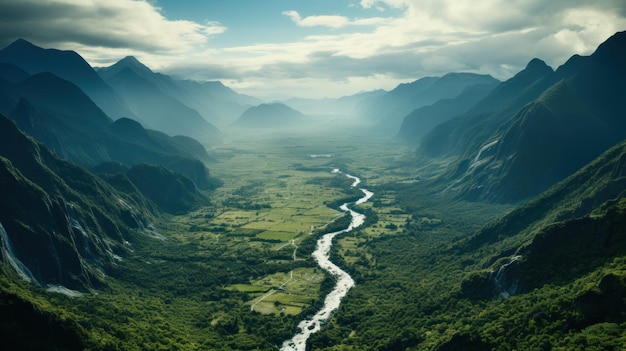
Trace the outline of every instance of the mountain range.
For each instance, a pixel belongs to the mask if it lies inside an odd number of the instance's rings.
[[[313,98],[291,98],[280,102],[307,115],[314,116],[327,116],[339,118],[357,118],[359,117],[355,111],[358,105],[370,99],[374,99],[387,93],[385,90],[379,89],[377,90],[361,92],[352,95],[335,98],[311,99]]]
[[[125,117],[136,117],[120,96],[100,78],[93,68],[77,53],[73,51],[63,51],[55,49],[45,49],[38,47],[23,39],[18,39],[0,51],[0,62],[13,64],[31,75],[46,72],[51,73],[78,86],[82,90],[109,116],[114,119]]]
[[[167,88],[173,89],[173,83],[167,76],[157,75],[132,57],[127,57],[110,67],[99,70],[100,76],[121,95],[137,116],[138,121],[150,128],[172,135],[184,135],[193,137],[206,142],[218,138],[220,133],[217,128],[208,122],[195,110],[182,103],[167,92]]]
[[[129,56],[108,67],[97,68],[97,73],[120,94],[137,113],[142,121],[152,128],[162,131],[177,131],[177,128],[189,128],[185,130],[179,129],[177,134],[189,135],[208,142],[220,136],[214,125],[226,126],[233,122],[245,109],[260,102],[257,98],[239,94],[228,88],[220,82],[200,82],[189,80],[178,80],[166,75],[154,72],[134,57]],[[206,119],[208,125],[200,121]]]
[[[519,202],[533,197],[586,164],[626,136],[626,101],[625,88],[626,32],[616,34],[600,45],[594,53],[588,57],[574,56],[555,71],[538,59],[533,59],[524,70],[498,86],[466,112],[437,126],[422,138],[418,151],[420,155],[455,160],[442,180],[449,184],[448,190],[455,190],[463,199],[502,202]]]
[[[355,107],[355,113],[364,121],[374,124],[377,131],[390,135],[397,134],[406,116],[421,107],[433,104],[440,100],[454,98],[463,92],[466,88],[477,85],[493,85],[499,82],[491,76],[468,73],[450,73],[440,77],[425,77],[410,83],[401,84],[392,90],[382,95],[362,101]]]
[[[364,93],[323,102],[344,114],[352,110],[381,133],[403,139],[412,153],[407,163],[376,150],[375,160],[383,156],[380,169],[369,168],[375,192],[384,195],[365,210],[376,236],[346,236],[334,256],[349,268],[358,286],[327,327],[329,331],[313,341],[325,346],[330,337],[356,345],[372,335],[360,328],[374,322],[385,325],[380,334],[398,333],[399,337],[376,349],[416,349],[420,347],[439,351],[493,349],[505,342],[542,344],[545,350],[555,338],[575,344],[584,332],[592,340],[602,338],[622,342],[626,320],[626,32],[615,33],[589,56],[574,55],[555,71],[540,59],[532,59],[522,71],[502,83],[490,76],[454,72],[442,77],[426,77],[390,90]],[[263,255],[275,250],[255,240],[250,251],[243,247],[257,238],[255,228],[233,234],[241,239],[233,249],[222,244],[230,225],[208,226],[213,212],[193,213],[193,225],[174,224],[200,233],[184,234],[179,244],[166,243],[153,223],[173,215],[187,214],[212,200],[210,190],[220,186],[206,166],[215,161],[203,145],[219,141],[221,133],[212,123],[256,131],[302,125],[307,116],[293,108],[298,105],[314,111],[315,100],[291,100],[284,103],[259,104],[259,100],[238,94],[217,82],[197,83],[153,72],[134,57],[127,57],[107,68],[92,69],[76,52],[42,49],[20,39],[0,52],[0,332],[16,348],[25,339],[49,329],[62,336],[74,330],[94,333],[71,335],[75,350],[87,348],[80,340],[92,341],[95,349],[122,349],[126,338],[141,334],[148,340],[150,326],[134,329],[140,315],[105,301],[141,301],[143,285],[127,278],[119,288],[110,274],[115,269],[120,277],[135,277],[149,271],[162,279],[153,283],[148,302],[156,311],[143,311],[151,322],[160,318],[163,311],[175,311],[182,321],[166,321],[218,336],[229,348],[241,347],[237,338],[260,326],[262,332],[285,325],[290,315],[268,316],[250,312],[249,296],[264,296],[275,289],[242,292],[229,289],[248,278],[273,275],[277,266],[281,274],[289,263],[265,260]],[[107,284],[121,296],[98,301],[96,308],[114,308],[115,319],[94,326],[85,314],[73,314],[70,302],[58,306],[17,283],[62,293],[71,299],[92,292],[108,294]],[[425,194],[443,202],[441,212],[459,203],[473,217],[473,206],[508,210],[485,225],[482,222],[470,224],[478,230],[465,230],[466,223],[438,220],[436,211],[414,205]],[[194,293],[156,284],[175,276],[194,286]],[[224,276],[203,277],[212,264],[226,262]],[[390,311],[377,311],[396,295],[407,299]],[[414,272],[430,270],[442,275],[441,281],[431,282]],[[132,253],[147,242],[159,243],[149,247],[151,260]],[[102,342],[98,332],[115,325],[113,341]],[[417,333],[405,320],[420,320],[428,331]],[[348,167],[359,164],[343,154],[333,160]],[[232,188],[247,201],[253,185]],[[401,224],[377,222],[377,212],[386,218],[401,218]],[[310,269],[306,260],[294,260],[295,269]],[[418,169],[434,170],[423,178],[412,177]],[[207,310],[191,311],[191,302],[200,302]],[[380,297],[358,285],[383,291]],[[190,265],[198,275],[183,276]],[[80,329],[70,319],[81,315]],[[425,340],[445,340],[437,344],[421,344]],[[322,176],[306,185],[327,182]],[[170,328],[157,331],[170,338]],[[39,323],[36,331],[22,326]],[[18,336],[5,331],[23,329]],[[337,148],[355,150],[355,144]],[[238,207],[237,216],[249,215]],[[415,245],[430,245],[422,252]],[[455,276],[439,267],[454,269]]]
[[[78,86],[107,115],[114,120],[124,117],[134,119],[142,123],[145,127],[157,130],[170,135],[182,135],[194,137],[206,143],[215,142],[220,133],[214,124],[227,125],[231,123],[248,107],[260,103],[258,99],[236,93],[219,82],[199,82],[188,80],[177,80],[163,74],[153,72],[135,58],[131,56],[122,59],[113,66],[93,68],[76,52],[40,48],[20,38],[0,51],[0,63],[7,63],[15,65],[30,75],[46,72],[51,73]]]
[[[204,164],[212,160],[201,143],[190,137],[182,135],[170,136],[162,132],[146,129],[134,120],[124,117],[113,120],[79,86],[48,71],[32,74],[12,63],[5,62],[0,65],[0,111],[14,120],[23,131],[36,138],[61,157],[89,168],[103,162],[118,161],[130,166],[140,163],[156,164],[183,174],[192,180],[199,188],[208,189],[217,184],[210,176]],[[107,87],[104,91],[116,93],[75,53],[41,49],[21,40],[0,51],[0,61],[8,57],[17,61],[26,68],[45,67],[44,62],[57,62],[49,67],[54,72],[57,65],[64,68],[60,73],[77,81],[93,81],[96,86]],[[215,135],[219,132],[198,116],[205,128],[194,125],[198,130]],[[25,55],[24,64],[18,59],[20,55]],[[64,65],[60,63],[62,58],[67,58]],[[85,74],[89,79],[76,77]],[[193,121],[187,121],[193,126]],[[126,106],[122,99],[122,106]]]
[[[441,99],[431,105],[427,105],[416,109],[404,117],[403,121],[398,133],[399,137],[413,144],[419,142],[423,136],[427,134],[435,127],[453,118],[466,112],[477,103],[489,94],[495,87],[498,83],[495,81],[491,83],[481,84],[477,84],[466,87],[460,94],[454,97]]]

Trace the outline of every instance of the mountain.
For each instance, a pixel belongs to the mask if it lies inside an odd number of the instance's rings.
[[[97,69],[98,74],[106,81],[117,89],[120,94],[144,116],[142,120],[149,124],[151,118],[156,118],[147,111],[142,111],[141,103],[133,102],[140,86],[133,86],[132,80],[142,79],[144,84],[150,86],[155,99],[162,99],[163,95],[167,96],[165,101],[157,101],[158,104],[171,105],[170,109],[179,109],[182,114],[193,114],[190,109],[194,110],[208,122],[212,124],[226,125],[234,121],[248,106],[260,103],[257,99],[237,93],[220,82],[198,82],[190,80],[178,80],[166,75],[154,72],[134,57],[129,55],[111,66]],[[125,69],[132,71],[137,76],[121,73]]]
[[[575,67],[562,66],[558,72],[547,72],[528,87],[523,87],[520,93],[530,92],[550,81],[557,81],[530,102],[505,119],[503,114],[488,118],[475,113],[466,114],[435,130],[425,138],[425,149],[433,145],[434,135],[443,139],[442,130],[447,130],[447,140],[456,144],[446,146],[450,154],[456,153],[462,157],[454,171],[452,187],[465,199],[501,202],[518,202],[536,195],[550,186],[571,174],[622,139],[626,138],[626,121],[623,117],[626,113],[626,71],[624,63],[626,59],[626,33],[618,33],[601,45],[588,59],[582,60],[576,58],[567,62]],[[507,108],[511,110],[518,105],[514,103]]]
[[[417,143],[426,134],[436,126],[466,112],[494,89],[497,83],[495,82],[491,84],[477,84],[466,87],[458,96],[451,98],[439,100],[433,104],[416,109],[405,117],[398,133],[398,137],[412,143]]]
[[[424,136],[420,144],[419,151],[424,154],[431,156],[443,156],[456,155],[479,150],[489,136],[503,123],[509,119],[525,105],[538,97],[548,88],[558,81],[558,78],[553,70],[542,61],[538,59],[532,59],[524,69],[513,77],[497,86],[483,99],[465,113],[437,126],[430,132]]]
[[[244,112],[235,123],[236,126],[247,128],[279,128],[293,126],[304,121],[303,114],[281,103],[273,103],[271,104],[263,104],[253,107],[251,107]]]
[[[459,243],[455,249],[459,252],[479,251],[491,269],[463,282],[465,294],[482,298],[504,294],[505,296],[526,294],[547,284],[562,284],[579,279],[593,279],[589,273],[606,271],[615,258],[626,254],[626,238],[622,234],[626,228],[626,176],[626,142],[621,142],[566,179],[555,185],[541,195]],[[588,301],[588,293],[581,292],[579,298],[573,302],[577,309],[589,304],[596,306],[586,306],[586,312],[577,317],[575,328],[582,328],[602,321],[595,320],[598,316],[605,322],[614,317],[610,308],[599,299]],[[626,284],[622,283],[608,288],[613,291],[599,291],[605,298],[615,293],[623,294],[626,290]],[[601,273],[603,283],[608,276]],[[597,310],[590,314],[592,307]]]
[[[128,164],[145,163],[159,164],[187,175],[201,188],[210,188],[213,183],[203,163],[211,160],[203,146],[191,138],[179,136],[171,137],[159,132],[144,129],[140,124],[124,117],[114,122],[86,95],[75,85],[50,73],[41,73],[30,76],[21,81],[13,83],[3,79],[7,69],[0,71],[0,98],[0,111],[10,116],[22,130],[43,143],[61,157],[88,167],[93,167],[99,163],[114,160]]]
[[[426,77],[410,83],[402,84],[380,97],[362,102],[356,108],[356,112],[364,120],[373,122],[378,130],[396,135],[405,117],[415,109],[432,104],[442,99],[453,98],[459,95],[466,87],[479,84],[493,84],[498,81],[488,75],[482,75],[467,73],[450,73],[442,77]]]
[[[10,63],[22,69],[32,75],[44,72],[50,72],[77,85],[82,90],[110,117],[116,119],[122,117],[135,117],[131,110],[112,88],[102,80],[95,71],[80,55],[73,51],[64,51],[53,49],[44,49],[36,46],[23,39],[19,39],[0,51],[0,62]]]
[[[373,91],[361,92],[353,95],[345,96],[338,98],[308,99],[309,98],[292,98],[281,102],[307,115],[327,115],[340,117],[354,117],[356,106],[370,99],[373,99],[388,93],[384,90],[375,90]]]
[[[220,134],[217,128],[208,122],[196,111],[165,92],[169,84],[174,84],[166,77],[158,76],[133,58],[127,58],[104,70],[100,70],[100,74],[105,78],[107,83],[113,87],[124,99],[136,114],[141,122],[145,123],[148,127],[165,133],[169,135],[184,135],[193,137],[205,142],[214,141]]]
[[[188,212],[202,203],[208,203],[207,199],[198,193],[195,184],[187,177],[179,173],[171,171],[161,166],[157,166],[144,164],[140,164],[131,167],[125,174],[129,179],[139,190],[145,197],[153,201],[162,211],[174,214],[183,214]]]
[[[103,286],[105,273],[129,252],[131,244],[141,237],[141,231],[147,227],[152,216],[149,205],[139,196],[119,192],[81,167],[60,159],[50,152],[46,147],[20,132],[15,124],[4,116],[0,116],[0,187],[3,195],[0,200],[0,243],[3,260],[11,265],[23,279],[42,287],[72,294],[67,289],[85,291]]]
[[[0,77],[10,82],[15,83],[27,79],[30,74],[22,69],[12,64],[8,63],[0,63]]]
[[[181,88],[181,94],[177,95],[179,100],[198,111],[208,120],[212,123],[220,127],[225,127],[231,124],[248,108],[260,104],[261,100],[250,96],[238,93],[227,87],[222,83],[218,81],[208,81],[202,82],[191,80],[176,80],[177,85]]]
[[[205,196],[199,193],[197,187],[190,178],[161,166],[145,164],[140,164],[129,166],[113,161],[97,165],[91,171],[118,190],[124,193],[138,193],[154,203],[160,211],[172,214],[183,214],[203,204],[207,204],[208,200]]]

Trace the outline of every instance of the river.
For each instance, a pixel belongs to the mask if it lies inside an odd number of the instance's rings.
[[[286,351],[294,350],[297,351],[306,351],[306,343],[310,335],[320,330],[321,324],[327,321],[335,310],[339,307],[341,300],[356,283],[349,274],[330,261],[329,254],[335,236],[348,232],[360,226],[364,223],[366,216],[353,210],[349,207],[350,203],[345,203],[339,208],[345,212],[349,212],[351,216],[351,222],[348,228],[338,231],[324,234],[317,242],[317,248],[312,254],[320,267],[334,276],[337,280],[335,288],[326,296],[323,306],[314,316],[309,319],[305,319],[298,324],[300,331],[291,338],[283,343],[281,350]],[[374,194],[366,189],[360,188],[364,196],[355,202],[354,206],[367,202]],[[347,177],[353,179],[352,187],[357,187],[360,182],[360,178],[347,174],[343,173],[338,169],[334,169],[332,173],[342,173]]]

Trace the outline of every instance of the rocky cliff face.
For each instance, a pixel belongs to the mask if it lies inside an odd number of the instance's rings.
[[[150,216],[136,200],[115,190],[97,177],[78,166],[59,159],[42,145],[21,133],[13,122],[0,115],[0,194],[0,231],[2,259],[13,267],[21,277],[37,285],[62,292],[73,290],[89,290],[100,286],[108,267],[122,260],[141,229],[147,226]]]

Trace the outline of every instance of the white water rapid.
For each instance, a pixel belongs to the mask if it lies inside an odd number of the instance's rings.
[[[348,232],[360,226],[364,223],[366,216],[354,211],[348,207],[349,203],[345,203],[339,208],[345,212],[349,212],[351,216],[351,222],[347,229],[324,234],[317,242],[317,247],[312,255],[317,261],[319,266],[337,278],[337,282],[335,287],[325,298],[323,307],[311,318],[301,321],[298,325],[300,332],[294,335],[291,339],[284,342],[281,348],[282,351],[306,351],[306,342],[310,335],[320,330],[322,323],[327,321],[331,316],[332,312],[338,308],[342,299],[355,284],[351,276],[329,260],[329,252],[332,245],[333,238],[340,234]],[[366,189],[359,188],[365,195],[356,202],[354,206],[367,202],[374,194]],[[359,178],[348,174],[344,174],[348,177],[354,180],[352,187],[356,187],[360,182]],[[334,169],[332,173],[341,173],[339,169]]]

